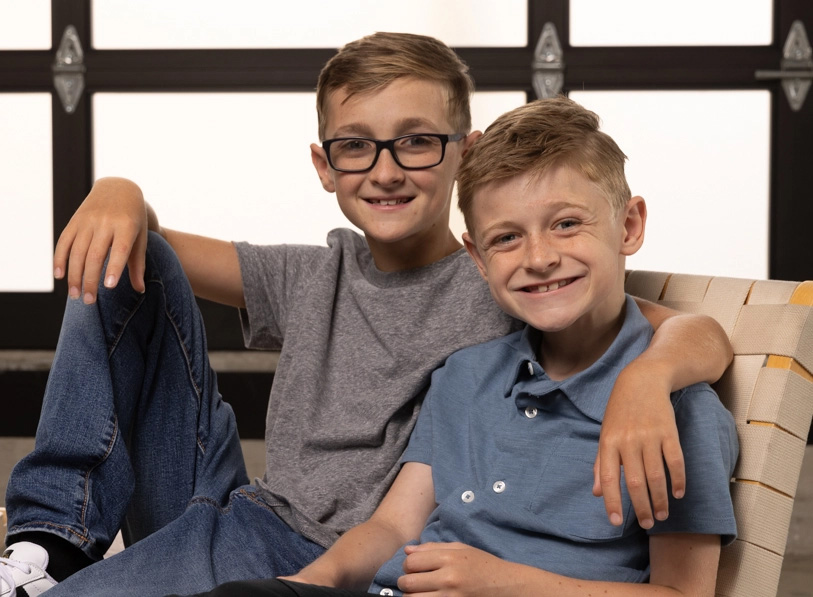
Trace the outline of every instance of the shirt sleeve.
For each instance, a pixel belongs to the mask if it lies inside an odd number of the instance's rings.
[[[687,533],[716,534],[721,536],[722,545],[729,545],[736,537],[736,524],[730,492],[730,482],[738,455],[738,443],[735,424],[732,416],[725,408],[714,391],[706,384],[696,384],[673,395],[677,425],[686,468],[686,495],[680,500],[673,498],[669,487],[669,516],[667,520],[658,522],[648,533]]]
[[[411,434],[409,442],[400,460],[401,464],[408,462],[418,462],[432,466],[433,444],[433,418],[435,411],[434,403],[439,395],[438,387],[440,386],[439,380],[443,374],[444,367],[441,367],[432,374],[432,382],[421,407],[416,424]]]
[[[254,245],[241,242],[233,244],[237,251],[241,273],[246,307],[239,312],[245,347],[250,348],[276,350],[281,349],[285,333],[285,328],[291,297],[295,295],[300,281],[328,251],[326,247],[295,245]]]

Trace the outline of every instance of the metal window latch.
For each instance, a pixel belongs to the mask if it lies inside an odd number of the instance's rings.
[[[795,20],[792,24],[783,49],[783,57],[781,61],[781,70],[758,70],[755,74],[757,80],[780,80],[791,108],[794,111],[799,111],[804,103],[813,78],[813,52],[804,25],[801,21]]]
[[[84,77],[86,69],[83,63],[84,54],[78,34],[74,26],[68,25],[64,31],[52,69],[54,80],[54,86],[60,99],[64,109],[68,113],[73,113],[82,95],[85,86]]]
[[[563,51],[554,25],[549,22],[544,25],[535,49],[532,65],[533,72],[532,79],[532,85],[538,99],[543,99],[555,97],[561,93],[564,81],[564,72]]]

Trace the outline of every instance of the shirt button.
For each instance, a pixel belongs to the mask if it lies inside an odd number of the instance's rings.
[[[464,503],[470,503],[474,501],[475,497],[474,492],[472,491],[466,491],[462,494],[461,498]]]
[[[493,484],[493,488],[494,492],[498,493],[502,493],[506,489],[506,485],[504,481],[498,481]]]
[[[530,375],[534,375],[534,369],[533,365],[531,361],[527,361],[527,368]]]
[[[530,419],[536,417],[538,412],[536,407],[530,406],[529,406],[525,408],[525,416]]]
[[[393,590],[389,588],[385,588],[380,591],[380,595],[387,596],[393,596],[394,594]]]

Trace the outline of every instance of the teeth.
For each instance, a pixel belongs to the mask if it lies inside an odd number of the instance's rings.
[[[371,203],[384,206],[392,206],[407,202],[404,200],[392,199],[390,200],[370,200]]]
[[[539,285],[530,291],[533,292],[543,293],[558,289],[569,284],[572,281],[568,280],[563,280],[558,282],[555,282],[549,285]]]

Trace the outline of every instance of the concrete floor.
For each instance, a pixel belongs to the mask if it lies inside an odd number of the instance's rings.
[[[807,447],[793,511],[783,568],[777,597],[813,597],[813,444]],[[10,438],[0,437],[0,507],[4,506],[6,486],[10,471],[14,464],[33,448],[33,438]],[[243,446],[248,472],[251,479],[262,475],[264,467],[264,453],[262,440],[245,440]],[[5,534],[4,521],[0,521],[0,544]]]

